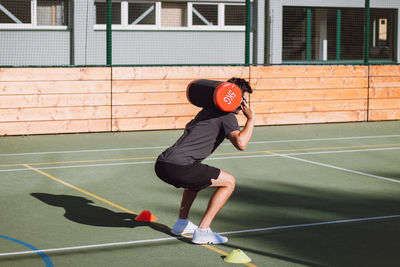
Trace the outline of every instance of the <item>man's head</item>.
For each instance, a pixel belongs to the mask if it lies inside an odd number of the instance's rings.
[[[232,77],[227,82],[233,83],[237,85],[240,89],[241,89],[243,96],[245,92],[248,92],[250,95],[253,91],[253,90],[247,81],[244,79]]]
[[[247,81],[244,79],[232,77],[227,82],[233,83],[237,85],[240,89],[242,93],[242,97],[244,101],[249,102],[249,93],[250,95],[253,91],[253,90]],[[239,107],[233,112],[237,114],[241,109],[240,105]]]

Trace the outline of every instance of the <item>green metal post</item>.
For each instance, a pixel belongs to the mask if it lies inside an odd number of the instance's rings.
[[[111,0],[107,0],[107,15],[106,34],[106,51],[107,49],[106,56],[106,62],[107,66],[111,66],[112,64],[112,2]]]
[[[369,51],[370,33],[370,0],[365,0],[365,55],[364,62],[365,64],[369,64]]]
[[[309,61],[311,60],[311,43],[312,25],[311,21],[312,17],[312,12],[311,8],[308,8],[307,11],[307,26],[306,43],[306,60]]]
[[[337,9],[337,13],[336,30],[336,60],[340,60],[341,54],[340,56],[341,44],[341,10],[339,9]]]
[[[251,4],[250,0],[246,0],[246,17],[245,36],[245,65],[249,65],[250,63],[250,40],[251,22],[251,8],[250,4]]]

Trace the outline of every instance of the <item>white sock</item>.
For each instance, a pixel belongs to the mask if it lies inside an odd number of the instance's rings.
[[[211,231],[210,227],[206,228],[197,228],[197,232],[198,231],[202,233],[206,233],[205,232]]]
[[[190,219],[182,219],[178,218],[177,224],[188,224],[189,220]]]

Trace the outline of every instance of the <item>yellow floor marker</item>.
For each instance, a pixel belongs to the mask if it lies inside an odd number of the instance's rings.
[[[224,261],[230,263],[247,263],[251,261],[251,260],[242,250],[238,249],[234,249],[228,256],[224,258]]]

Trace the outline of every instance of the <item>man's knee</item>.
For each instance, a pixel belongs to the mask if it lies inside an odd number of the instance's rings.
[[[231,188],[233,190],[235,188],[236,182],[235,177],[231,174],[221,170],[221,174],[220,175],[223,181],[225,187]]]

